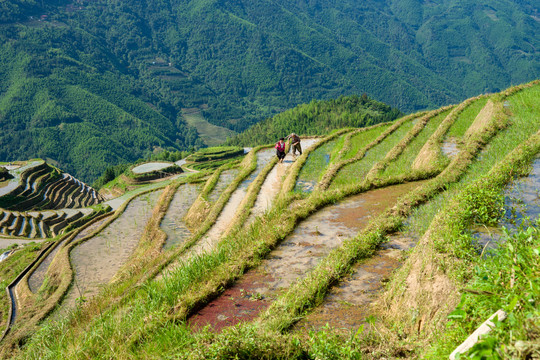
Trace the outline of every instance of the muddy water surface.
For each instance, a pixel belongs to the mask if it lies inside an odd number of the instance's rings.
[[[325,144],[318,148],[310,154],[300,173],[294,190],[306,193],[311,193],[314,189],[316,184],[326,169],[330,161],[331,154],[339,139],[335,139]]]
[[[183,219],[190,207],[196,199],[200,191],[200,185],[196,184],[184,184],[179,187],[171,202],[169,207],[160,225],[161,229],[168,235],[164,246],[164,250],[174,247],[189,237],[191,233],[185,225]]]
[[[275,149],[261,149],[257,154],[257,166],[253,173],[245,180],[239,184],[238,188],[234,191],[218,217],[215,223],[205,235],[186,252],[183,254],[160,274],[156,277],[156,281],[162,279],[163,275],[175,269],[181,262],[186,261],[192,257],[200,254],[205,251],[209,251],[213,249],[234,218],[240,204],[244,198],[247,192],[247,188],[270,160],[275,152]]]
[[[193,254],[199,254],[203,251],[209,251],[216,245],[222,235],[231,223],[235,216],[240,204],[246,195],[248,186],[249,186],[274,155],[275,151],[274,149],[263,149],[257,152],[257,164],[256,168],[250,176],[240,183],[237,189],[232,194],[229,200],[218,217],[215,223],[199,243],[194,246],[190,252]]]
[[[155,191],[138,197],[131,201],[123,213],[98,235],[77,246],[71,251],[70,258],[75,274],[74,284],[66,296],[58,313],[60,315],[73,308],[80,297],[89,298],[94,296],[99,292],[100,288],[108,283],[127,260],[137,246],[154,207],[162,191]]]
[[[232,169],[226,170],[221,172],[220,176],[217,183],[208,196],[208,200],[212,203],[215,203],[219,198],[224,190],[231,184],[234,179],[238,174],[238,169]]]
[[[355,330],[359,327],[366,324],[365,318],[370,315],[370,306],[375,300],[393,271],[400,266],[404,251],[408,250],[416,244],[414,239],[397,235],[390,237],[390,241],[382,245],[379,251],[372,257],[355,265],[352,269],[352,273],[341,280],[339,284],[331,289],[321,305],[296,325],[295,330],[300,331],[319,330],[328,324],[335,329],[341,329],[346,331]]]
[[[163,169],[171,166],[175,163],[169,162],[151,162],[153,163],[148,163],[142,164],[132,169],[132,172],[136,174],[141,174],[150,172]]]
[[[318,212],[299,224],[292,234],[285,239],[268,257],[257,269],[251,270],[221,296],[193,316],[190,321],[196,328],[209,324],[216,329],[243,321],[249,321],[256,317],[262,309],[267,308],[276,297],[312,269],[332,250],[341,245],[343,241],[356,235],[358,231],[365,227],[371,219],[396,202],[397,198],[420,185],[419,182],[394,186],[382,189],[375,190],[352,197],[338,204],[327,207]]]
[[[42,285],[45,277],[46,272],[52,261],[58,252],[61,247],[65,245],[66,241],[65,239],[55,246],[55,248],[47,256],[30,276],[28,280],[28,284],[30,289],[33,293],[37,293],[39,289]],[[107,221],[110,219],[107,217],[94,223],[86,228],[76,235],[72,241],[74,242],[93,233],[95,231]]]
[[[459,151],[458,146],[456,142],[451,140],[447,140],[449,141],[444,141],[441,146],[441,150],[445,156],[449,157],[447,158],[452,158],[458,155]]]

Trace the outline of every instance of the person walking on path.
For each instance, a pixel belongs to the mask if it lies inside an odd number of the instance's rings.
[[[280,138],[278,142],[277,142],[275,146],[276,150],[276,154],[280,163],[282,163],[285,156],[285,145],[284,138]]]
[[[296,152],[298,149],[299,154],[302,155],[302,151],[300,143],[300,139],[299,136],[294,133],[292,133],[286,138],[290,140],[290,143],[292,147],[292,153],[295,157],[296,156]]]

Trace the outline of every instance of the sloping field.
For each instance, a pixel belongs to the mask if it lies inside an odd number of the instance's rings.
[[[256,147],[241,160],[190,176],[195,184],[185,184],[186,179],[168,180],[159,200],[156,192],[137,196],[106,226],[95,225],[61,242],[83,241],[72,248],[70,257],[75,273],[70,290],[61,304],[50,290],[56,278],[43,275],[46,267],[60,279],[63,273],[53,271],[61,250],[50,260],[51,251],[30,277],[30,288],[46,302],[70,309],[79,300],[77,311],[54,315],[44,322],[33,296],[20,289],[21,316],[5,339],[1,355],[27,359],[48,358],[316,359],[448,358],[451,352],[494,312],[502,308],[511,320],[497,324],[488,340],[483,340],[470,351],[485,351],[486,357],[512,358],[534,353],[539,330],[536,300],[540,293],[538,279],[540,235],[538,229],[538,194],[529,186],[512,192],[507,188],[516,178],[529,176],[534,185],[540,150],[540,83],[535,82],[436,110],[409,115],[390,123],[362,129],[344,129],[314,140],[303,138],[304,154],[278,164],[272,147]],[[6,221],[12,231],[31,228],[8,217]],[[530,211],[517,211],[515,203],[523,204]],[[507,230],[501,230],[502,224],[518,224]],[[484,237],[482,228],[497,236]]]
[[[204,142],[207,146],[215,146],[220,144],[224,142],[228,138],[226,137],[231,137],[237,133],[229,129],[212,124],[207,121],[199,110],[185,110],[182,114],[183,117],[189,125],[195,127],[199,136]]]
[[[74,307],[77,301],[85,301],[95,295],[101,287],[109,282],[134,251],[138,244],[147,222],[152,214],[152,210],[160,194],[159,190],[146,194],[140,195],[130,202],[124,212],[97,235],[83,242],[71,250],[69,258],[75,272],[74,284],[62,302],[59,312],[61,315]]]

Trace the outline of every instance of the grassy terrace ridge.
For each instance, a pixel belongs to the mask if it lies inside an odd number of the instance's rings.
[[[263,167],[247,189],[234,217],[215,248],[181,261],[214,224],[237,188],[257,168],[257,152],[272,145],[256,147],[239,162],[233,162],[189,177],[163,183],[163,191],[134,253],[108,286],[61,322],[42,322],[47,305],[51,310],[69,287],[71,276],[68,251],[60,252],[50,270],[57,274],[45,285],[41,300],[29,293],[25,284],[19,292],[35,314],[29,321],[17,323],[3,345],[0,355],[24,359],[89,358],[127,358],[244,359],[267,358],[316,359],[444,358],[494,310],[488,295],[476,309],[473,294],[456,310],[460,297],[460,289],[470,289],[469,281],[483,282],[472,270],[485,264],[471,238],[469,229],[476,224],[492,224],[499,215],[501,192],[513,178],[527,174],[528,166],[540,151],[540,115],[534,105],[540,97],[540,80],[493,94],[471,98],[458,105],[410,115],[392,122],[361,129],[349,128],[337,130],[321,139],[289,166],[270,209],[246,225],[262,185],[276,163],[276,157]],[[315,254],[317,265],[301,275],[253,321],[236,325],[217,333],[208,328],[194,330],[188,323],[189,317],[221,295],[249,270],[254,269],[293,232],[299,223],[325,207],[370,190],[418,180],[426,181],[369,222],[365,228],[323,257]],[[369,307],[368,325],[364,330],[350,329],[350,334],[327,327],[308,332],[296,332],[294,324],[325,302],[325,296],[354,266],[373,256],[391,233],[415,226],[419,242],[404,258],[403,266],[394,272],[374,305]],[[189,212],[205,214],[192,222],[193,235],[175,248],[162,252],[165,235],[159,226],[174,195],[184,182],[204,180],[205,186]],[[513,332],[513,326],[537,329],[521,319],[525,316],[536,316],[533,308],[512,306],[513,299],[525,290],[526,278],[516,278],[516,289],[500,288],[485,291],[511,291],[502,305],[515,318],[495,333],[492,341],[473,350],[493,353],[518,354],[517,340],[532,341],[522,330]],[[312,171],[322,175],[312,194],[301,194],[294,191],[297,181],[309,162],[309,154],[320,150],[334,143],[329,165]],[[516,249],[502,248],[501,267],[513,262],[517,249],[534,262],[539,255],[530,250],[528,237],[539,239],[532,229],[527,234],[510,236]],[[222,172],[236,166],[240,170],[215,203],[208,203],[208,196],[218,183]],[[441,145],[450,139],[458,144],[459,152],[450,159],[440,151]],[[506,341],[512,341],[508,351],[499,347]],[[540,291],[527,289],[534,299]],[[414,225],[419,216],[425,222],[421,225]],[[447,321],[448,314],[453,314],[455,321]]]
[[[48,281],[40,291],[38,295],[34,295],[28,287],[28,279],[32,272],[38,267],[45,257],[36,263],[33,268],[25,277],[20,284],[21,304],[25,311],[8,336],[5,341],[12,343],[24,338],[28,332],[34,331],[38,323],[55,309],[72,285],[73,273],[69,258],[70,251],[79,244],[90,239],[98,234],[121,215],[132,200],[149,192],[153,192],[165,187],[168,183],[150,187],[149,189],[136,192],[124,202],[118,210],[97,229],[90,234],[81,238],[74,242],[72,240],[87,227],[111,215],[105,214],[94,219],[88,223],[72,232],[56,240],[58,244],[64,243],[47,271]],[[148,256],[145,239],[148,235],[146,231],[135,253],[143,251]],[[198,181],[201,175],[195,173],[189,177],[177,181],[178,184],[190,181]],[[157,213],[162,207],[163,203],[171,199],[161,197],[157,207]],[[138,261],[129,260],[122,268],[129,268],[133,263],[142,264]],[[45,302],[40,298],[46,293]],[[48,253],[53,251],[55,247],[50,247]],[[1,354],[8,349],[3,349]],[[151,220],[155,220],[155,215]]]
[[[3,332],[6,327],[10,304],[9,298],[4,290],[11,281],[25,268],[33,261],[35,257],[42,249],[48,245],[47,243],[36,243],[29,241],[27,245],[24,248],[17,250],[16,246],[10,248],[15,251],[6,259],[0,263],[0,287],[2,290],[0,297],[0,332]],[[0,249],[0,254],[10,250],[7,248],[5,249]]]
[[[176,189],[180,184],[188,182],[191,177],[195,181],[199,181],[201,174],[194,174],[186,178],[181,179],[168,186],[162,195],[154,209],[152,217],[146,227],[143,235],[135,252],[115,277],[113,286],[106,287],[104,291],[88,302],[79,314],[101,312],[105,304],[112,306],[119,301],[123,301],[121,294],[125,294],[137,288],[137,284],[155,276],[169,263],[201,237],[208,230],[219,214],[231,194],[241,181],[245,179],[256,167],[256,153],[262,146],[251,151],[244,160],[243,170],[224,192],[196,234],[182,246],[176,250],[164,253],[157,251],[162,246],[164,239],[163,234],[159,228],[159,224],[165,213]],[[57,277],[62,278],[60,285],[54,285],[59,289],[47,298],[47,303],[42,306],[47,310],[38,310],[38,315],[20,329],[16,328],[12,331],[11,338],[7,339],[11,344],[24,336],[28,331],[32,331],[37,322],[49,313],[67,291],[72,282],[71,272],[65,270],[70,268],[69,263],[69,249],[73,248],[76,244],[70,242],[67,247],[63,248],[58,260],[55,259]],[[77,244],[88,239],[96,235],[124,211],[130,200],[145,193],[165,187],[167,183],[163,185],[152,187],[146,191],[136,193],[116,211],[114,218],[108,221],[90,235],[78,240]],[[213,186],[210,178],[205,187],[208,193]],[[146,267],[156,269],[148,273]],[[51,277],[55,277],[55,271],[53,268],[52,273]],[[1,351],[9,351],[8,347]],[[50,288],[52,284],[47,284]],[[99,304],[97,309],[95,304]]]

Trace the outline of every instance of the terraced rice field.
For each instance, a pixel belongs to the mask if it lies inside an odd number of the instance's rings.
[[[487,238],[477,230],[495,228],[493,221],[518,227],[507,220],[511,214],[518,224],[526,215],[534,220],[539,217],[540,111],[533,105],[540,96],[539,83],[502,93],[470,99],[461,104],[425,113],[414,114],[391,123],[364,129],[346,129],[323,138],[302,140],[304,155],[293,158],[289,153],[283,163],[276,164],[274,148],[258,148],[239,165],[227,165],[216,172],[201,173],[199,184],[187,184],[171,178],[158,186],[177,185],[166,189],[158,202],[160,191],[136,195],[118,217],[94,236],[72,248],[70,258],[76,278],[61,305],[45,329],[34,334],[21,354],[28,358],[38,358],[46,346],[48,358],[75,356],[80,358],[97,354],[105,358],[143,357],[149,354],[155,358],[361,358],[365,356],[424,358],[427,345],[444,340],[449,314],[457,308],[466,280],[474,276],[474,267],[483,261],[488,240],[494,249],[501,244],[496,236]],[[38,295],[50,265],[59,252],[55,248],[29,277],[29,288]],[[203,190],[207,214],[198,225],[188,229],[183,221]],[[22,234],[34,232],[37,222],[13,215],[5,218],[6,230]],[[102,219],[69,241],[74,244],[109,221]],[[135,256],[129,277],[117,273],[130,256]],[[164,249],[156,248],[152,241],[162,229],[166,235]],[[14,332],[4,340],[14,344],[28,330]],[[487,208],[498,212],[504,203],[507,216],[481,213]],[[444,351],[452,350],[462,335],[449,339]],[[83,296],[87,302],[70,313]],[[148,191],[159,185],[153,184],[136,191]],[[528,175],[524,178],[507,187],[517,176]],[[56,215],[41,213],[45,219]]]
[[[68,239],[65,239],[57,244],[54,248],[39,265],[32,273],[28,280],[28,284],[30,289],[33,293],[37,293],[42,285],[46,275],[47,270],[58,252],[66,243]],[[110,219],[105,218],[101,220],[94,223],[87,227],[71,240],[71,242],[75,242],[91,234],[95,231],[107,221]]]
[[[101,287],[110,282],[116,273],[127,260],[137,246],[147,222],[152,214],[152,210],[161,193],[159,190],[146,194],[140,195],[130,202],[125,211],[116,219],[97,235],[83,242],[72,250],[70,254],[70,261],[74,269],[75,276],[74,285],[67,294],[58,313],[63,314],[74,307],[79,299],[87,299],[95,296]]]
[[[369,171],[376,162],[382,160],[384,157],[391,149],[414,125],[413,121],[411,120],[402,125],[398,129],[388,136],[380,143],[371,148],[360,161],[355,162],[342,168],[337,174],[330,186],[330,189],[336,189],[337,187],[347,185],[353,179],[361,179],[366,176]],[[370,134],[373,140],[380,131],[374,131]]]
[[[181,243],[192,235],[191,231],[186,226],[183,219],[190,207],[194,202],[199,194],[201,186],[193,184],[186,184],[180,186],[173,198],[165,216],[160,225],[161,229],[166,233],[167,237],[166,242],[163,249],[166,250],[176,246]]]
[[[230,326],[242,321],[248,321],[254,319],[260,311],[268,307],[281,290],[288,288],[296,281],[308,272],[333,249],[341,245],[344,240],[353,236],[368,224],[370,220],[388,207],[393,205],[398,197],[421,184],[416,182],[371,191],[350,198],[336,205],[331,206],[318,212],[299,224],[290,236],[285,239],[276,249],[272,251],[259,267],[248,273],[230,289],[226,291],[218,298],[209,304],[189,320],[194,327],[202,327],[208,324],[218,330],[226,326]]]
[[[152,162],[150,163],[145,163],[133,168],[131,172],[138,174],[142,174],[154,171],[163,169],[173,165],[173,163],[167,162]]]

